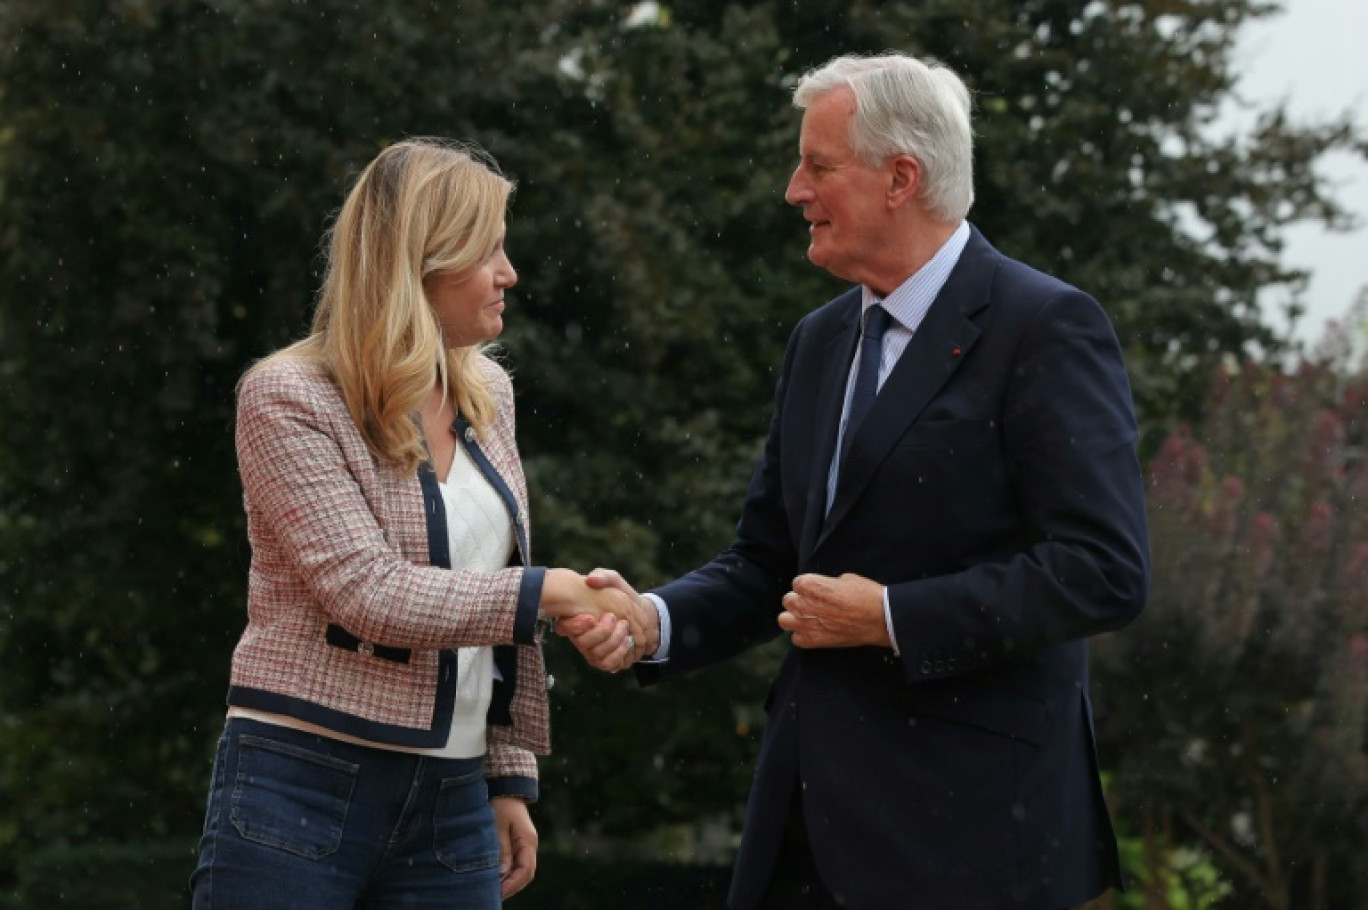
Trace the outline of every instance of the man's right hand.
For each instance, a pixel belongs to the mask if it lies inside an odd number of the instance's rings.
[[[653,603],[640,595],[615,570],[599,568],[585,576],[585,584],[598,591],[615,591],[627,596],[637,609],[637,622],[632,623],[607,615],[600,616],[578,615],[556,620],[555,631],[571,641],[590,665],[610,673],[625,669],[642,657],[656,653],[659,649],[659,616]],[[634,626],[642,630],[636,633]]]

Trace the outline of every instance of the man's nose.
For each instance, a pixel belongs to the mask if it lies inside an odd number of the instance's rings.
[[[801,166],[793,172],[785,193],[785,200],[789,205],[800,206],[812,200],[811,191],[802,176]]]

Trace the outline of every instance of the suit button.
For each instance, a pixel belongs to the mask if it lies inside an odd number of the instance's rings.
[[[555,677],[551,674],[547,674],[546,679],[546,683],[545,687],[548,692],[553,689],[556,683]]]
[[[374,645],[369,642],[363,641],[358,644],[357,649],[358,653],[366,657],[371,657],[374,653]]]
[[[467,443],[473,444],[477,442],[478,436],[477,431],[472,427],[468,427],[465,432],[464,436]]]
[[[932,663],[929,661],[923,661],[920,666],[920,671],[925,675],[929,675],[933,670]]]

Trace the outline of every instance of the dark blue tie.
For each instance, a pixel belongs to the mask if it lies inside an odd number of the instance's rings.
[[[875,304],[867,310],[861,341],[855,384],[850,401],[845,429],[842,441],[841,461],[843,465],[853,437],[874,401],[878,388],[878,375],[882,352],[882,339],[890,319],[889,313],[879,304]]]

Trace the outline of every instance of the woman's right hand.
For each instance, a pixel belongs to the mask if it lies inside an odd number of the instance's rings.
[[[633,661],[641,656],[648,641],[645,610],[637,600],[618,588],[596,589],[588,586],[583,575],[568,569],[550,568],[546,573],[542,591],[541,610],[544,615],[557,619],[586,615],[597,618],[607,613],[627,622],[633,642],[629,655]]]

